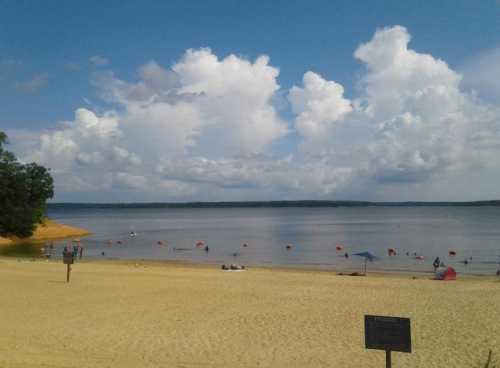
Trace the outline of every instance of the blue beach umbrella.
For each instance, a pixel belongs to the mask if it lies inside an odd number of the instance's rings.
[[[368,251],[364,251],[362,252],[355,253],[352,255],[363,257],[364,259],[364,274],[366,274],[367,262],[369,261],[371,262],[377,258],[374,254]]]

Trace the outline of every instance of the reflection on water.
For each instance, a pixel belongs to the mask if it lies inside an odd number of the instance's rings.
[[[493,273],[497,270],[500,259],[500,207],[363,207],[359,208],[200,208],[196,209],[140,208],[109,208],[105,209],[79,208],[50,210],[49,216],[65,223],[88,229],[94,234],[83,239],[84,255],[101,258],[179,260],[195,262],[227,263],[238,262],[249,265],[286,265],[361,270],[363,259],[352,254],[360,251],[369,250],[379,258],[368,265],[370,269],[425,271],[432,270],[432,262],[437,255],[444,263],[454,266],[461,273]],[[209,248],[208,252],[195,244],[202,239]],[[56,242],[56,254],[60,254],[61,247],[69,242]],[[388,248],[395,248],[397,255],[389,257]],[[33,248],[19,249],[24,252],[36,252]],[[344,246],[340,253],[335,248],[338,243]],[[456,251],[456,256],[449,256],[450,250]],[[292,249],[286,250],[286,244],[293,244]],[[349,258],[344,257],[345,252],[349,253]],[[415,254],[424,258],[416,259]],[[131,231],[138,235],[130,236]],[[468,264],[462,263],[467,258]]]

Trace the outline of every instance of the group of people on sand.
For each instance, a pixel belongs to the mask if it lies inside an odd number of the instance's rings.
[[[74,257],[72,258],[77,258],[82,259],[83,255],[83,252],[84,248],[82,244],[78,242],[78,243],[72,246],[68,245],[65,245],[63,249],[63,255],[67,255],[70,254]]]
[[[53,242],[50,242],[49,244],[44,247],[40,249],[43,254],[46,258],[51,258],[54,252],[54,246]]]
[[[436,258],[433,263],[434,271],[435,272],[436,272],[438,268],[442,268],[447,266],[441,261],[439,257],[436,257]],[[472,256],[470,256],[460,263],[464,263],[462,264],[467,265],[472,261]],[[499,258],[498,267],[498,268],[496,272],[496,276],[500,276],[500,260]]]
[[[223,264],[221,267],[222,270],[244,270],[246,269],[244,265],[231,264],[229,265]]]

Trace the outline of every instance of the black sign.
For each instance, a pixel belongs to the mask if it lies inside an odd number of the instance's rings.
[[[66,264],[73,264],[74,262],[74,258],[72,253],[64,253],[63,256],[63,263]]]
[[[365,347],[368,349],[374,349],[390,351],[395,351],[411,353],[411,343],[410,320],[409,318],[365,315]]]

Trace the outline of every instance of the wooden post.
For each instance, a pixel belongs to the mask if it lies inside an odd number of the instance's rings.
[[[69,283],[70,279],[71,266],[72,265],[68,263],[67,266],[67,283]]]
[[[391,366],[391,350],[385,350],[386,354],[386,368],[391,368],[392,364]]]

